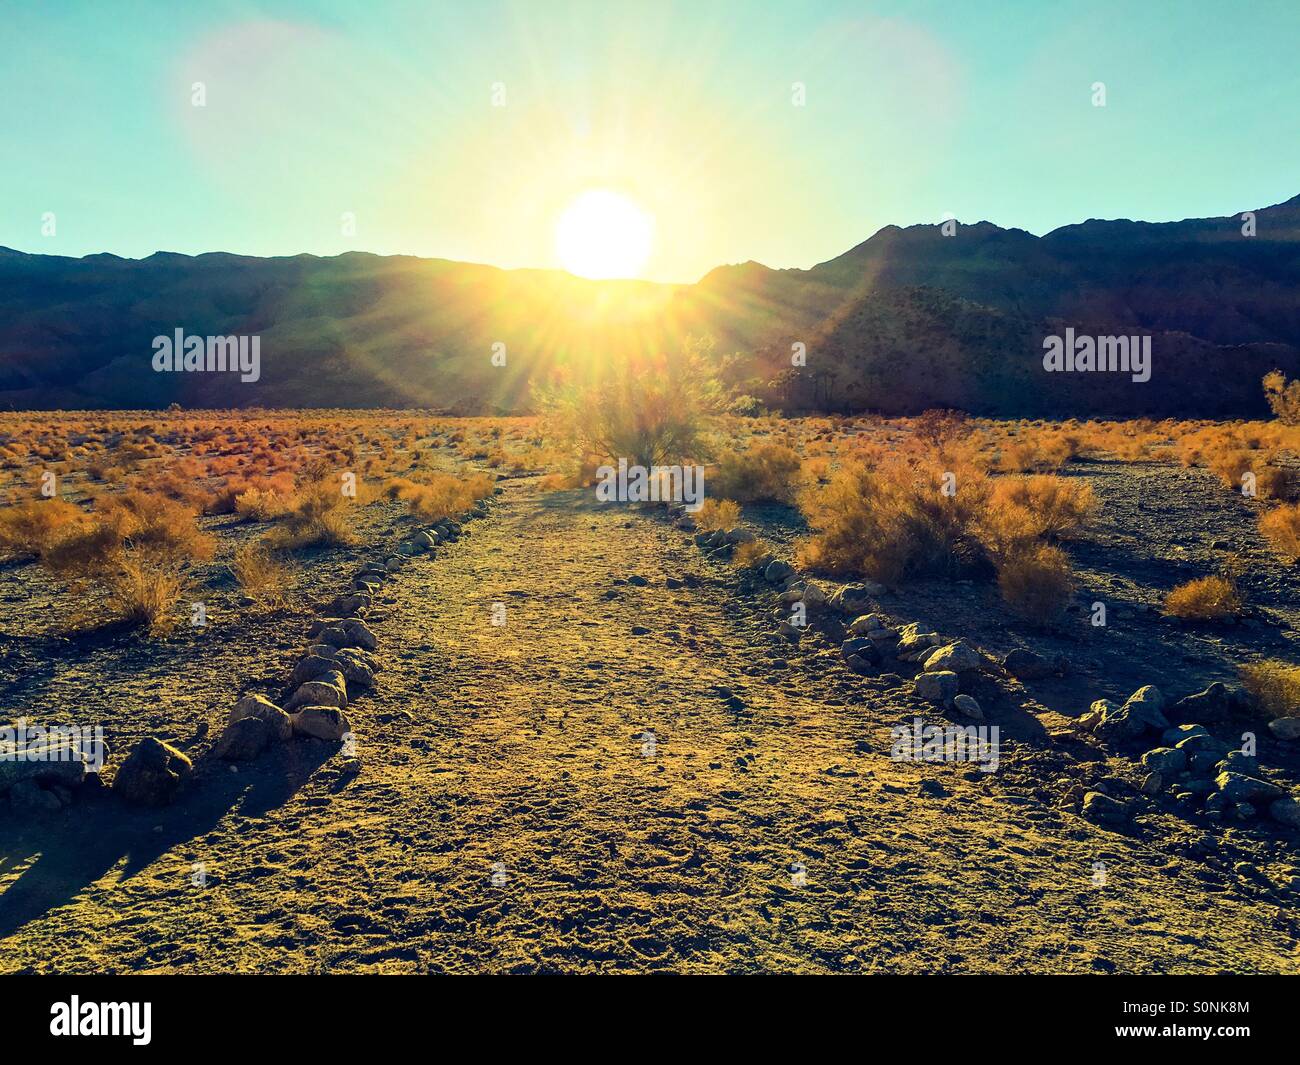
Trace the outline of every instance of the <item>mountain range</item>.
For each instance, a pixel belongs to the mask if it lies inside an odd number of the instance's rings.
[[[1273,368],[1300,375],[1300,201],[1300,197],[1243,215],[1160,223],[1090,220],[1039,236],[987,223],[886,227],[856,247],[810,269],[772,269],[754,262],[718,267],[692,285],[583,280],[555,270],[511,270],[445,260],[351,252],[333,257],[158,253],[136,261],[102,253],[75,259],[0,249],[0,404],[8,408],[273,407],[394,407],[490,413],[528,410],[534,385],[562,372],[585,372],[625,353],[647,353],[707,335],[735,390],[787,410],[914,412],[941,405],[989,416],[1250,417],[1266,413],[1259,379]],[[154,372],[152,341],[179,329],[192,336],[259,335],[262,373],[253,384],[232,373]],[[1149,336],[1153,355],[1149,382],[1116,372],[1045,372],[1043,339],[1069,329],[1087,336]]]

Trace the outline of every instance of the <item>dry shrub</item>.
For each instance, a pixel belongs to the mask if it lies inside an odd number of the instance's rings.
[[[828,457],[821,456],[807,459],[802,463],[801,476],[806,483],[822,483],[829,480],[831,469],[831,463]]]
[[[18,557],[41,556],[54,542],[87,523],[87,514],[80,508],[64,500],[55,498],[40,498],[0,509],[0,557]]]
[[[732,563],[739,569],[755,569],[761,561],[770,557],[772,553],[770,545],[760,539],[739,543],[732,556]]]
[[[1227,487],[1240,492],[1243,487],[1243,478],[1247,473],[1255,474],[1254,493],[1257,498],[1283,500],[1292,498],[1296,490],[1294,475],[1286,468],[1275,463],[1275,454],[1268,454],[1258,451],[1229,449],[1224,451],[1216,451],[1206,459],[1208,468],[1218,476]]]
[[[1239,491],[1242,486],[1242,478],[1245,473],[1254,471],[1255,459],[1249,451],[1235,450],[1215,451],[1205,459],[1207,467],[1229,488]]]
[[[933,408],[925,411],[913,420],[913,432],[916,438],[922,445],[939,453],[944,453],[951,444],[966,434],[967,416],[963,411],[944,408]]]
[[[825,487],[810,488],[800,496],[800,505],[814,534],[800,546],[799,557],[804,564],[834,574],[861,574],[891,584],[908,575],[931,573],[953,575],[985,559],[976,535],[978,516],[984,511],[989,494],[987,478],[972,466],[948,471],[936,460],[887,453],[876,460],[856,461],[840,470]],[[944,490],[955,484],[955,494]]]
[[[281,524],[266,535],[267,544],[273,549],[293,550],[309,547],[330,547],[351,544],[355,539],[346,510],[349,501],[337,485],[326,479],[321,479],[306,484],[294,495],[280,520]]]
[[[604,363],[594,372],[602,376],[584,382],[570,381],[537,391],[536,402],[545,422],[547,439],[570,451],[574,458],[593,453],[608,461],[626,457],[629,463],[647,467],[679,463],[702,456],[706,449],[705,435],[712,418],[722,411],[725,398],[710,340],[691,338],[681,348],[650,356],[637,355]]]
[[[290,507],[290,500],[276,491],[253,486],[248,488],[237,496],[234,501],[234,512],[246,521],[264,522],[276,520],[286,515]]]
[[[44,564],[59,576],[93,576],[96,570],[124,551],[134,555],[148,554],[161,561],[178,566],[211,559],[215,545],[212,537],[197,527],[195,510],[179,502],[138,489],[131,489],[118,495],[101,497],[88,521],[78,525],[46,550],[42,557]]]
[[[295,493],[295,483],[292,475],[286,471],[267,477],[251,478],[233,476],[227,479],[225,484],[210,495],[203,512],[212,515],[239,513],[239,499],[250,493],[255,493],[254,497],[266,501],[272,496],[278,497],[287,504],[287,499]],[[274,520],[284,513],[280,512],[269,518],[250,517],[249,520]]]
[[[67,584],[72,602],[72,622],[78,628],[101,624],[105,618],[95,610],[100,605],[111,619],[147,626],[152,635],[169,632],[177,622],[176,607],[187,585],[186,571],[193,562],[210,560],[215,546],[212,537],[197,528],[195,510],[174,500],[135,488],[115,496],[101,498],[89,518],[56,541],[42,555],[42,564]]]
[[[1043,434],[1035,436],[1024,436],[1004,441],[999,450],[998,468],[1005,473],[1020,473],[1041,470],[1057,470],[1077,453],[1078,442],[1072,438],[1057,434]]]
[[[1075,584],[1067,556],[1046,541],[1076,534],[1095,508],[1091,486],[1043,475],[991,483],[973,464],[948,462],[958,468],[945,470],[943,461],[922,456],[879,453],[844,467],[826,487],[806,490],[800,501],[814,535],[800,546],[800,562],[834,574],[862,574],[891,585],[908,576],[987,574],[996,569],[1001,592],[1010,609],[1042,625],[1058,618],[1074,592]]]
[[[1284,556],[1288,556],[1294,560],[1300,560],[1300,503],[1276,507],[1261,514],[1258,520],[1258,527],[1261,534],[1273,550]]]
[[[1059,617],[1074,592],[1075,586],[1069,560],[1060,549],[1042,543],[1034,543],[1023,546],[1000,561],[998,572],[998,586],[1003,599],[1014,612],[1038,624],[1048,624]]]
[[[290,566],[276,556],[263,544],[256,542],[248,542],[236,549],[230,569],[244,593],[260,606],[273,609],[283,605],[287,598],[287,591],[293,579],[293,572]]]
[[[578,487],[574,482],[574,475],[556,472],[547,474],[538,479],[537,483],[540,491],[545,492],[555,492],[568,490]]]
[[[461,515],[478,501],[492,495],[495,485],[495,479],[489,474],[473,474],[462,478],[449,474],[431,474],[421,481],[413,481],[402,478],[394,478],[385,485],[385,493],[388,497],[406,502],[410,512],[423,520],[432,522]]]
[[[1165,598],[1165,610],[1169,615],[1180,618],[1200,620],[1215,620],[1239,616],[1243,610],[1243,604],[1234,582],[1225,577],[1215,575],[1189,581],[1175,588]]]
[[[1293,426],[1300,425],[1300,380],[1288,382],[1281,370],[1274,370],[1262,378],[1266,399],[1273,413],[1284,425]]]
[[[1076,535],[1087,523],[1096,506],[1091,485],[1086,482],[1067,480],[1048,474],[1000,480],[994,485],[989,513],[986,519],[991,538],[998,542],[1012,542],[1023,539],[1039,539],[1060,540]]]
[[[739,505],[731,500],[706,499],[693,516],[698,529],[707,532],[734,528],[739,521],[741,510]]]
[[[114,617],[128,624],[146,626],[150,635],[165,635],[174,629],[177,623],[177,606],[186,587],[185,577],[180,570],[155,557],[139,557],[123,556],[104,576],[104,601]]]
[[[793,502],[798,490],[802,461],[797,453],[785,445],[770,442],[757,444],[744,451],[733,452],[723,457],[714,476],[715,489],[720,496],[743,503],[768,502]]]
[[[1271,717],[1300,716],[1300,667],[1278,660],[1266,660],[1260,662],[1243,665],[1239,669],[1243,684],[1259,706]]]

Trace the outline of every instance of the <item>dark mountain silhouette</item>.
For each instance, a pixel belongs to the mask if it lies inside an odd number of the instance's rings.
[[[938,226],[887,227],[843,255],[807,270],[774,270],[754,262],[716,268],[694,285],[585,281],[557,271],[515,270],[437,260],[364,254],[262,258],[216,253],[193,256],[162,252],[137,261],[102,253],[77,259],[0,250],[0,404],[26,408],[196,406],[427,407],[483,413],[527,409],[532,383],[708,333],[719,355],[738,352],[725,371],[737,387],[785,408],[911,412],[942,404],[994,415],[1257,416],[1266,413],[1258,381],[1271,368],[1300,372],[1300,202],[1299,198],[1254,212],[1255,236],[1244,236],[1242,216],[1163,223],[1090,220],[1039,236],[982,222],[945,232]],[[1069,328],[1080,335],[1150,335],[1153,373],[1145,384],[1118,373],[1045,373],[1042,338]],[[261,379],[245,384],[234,374],[153,372],[152,340],[180,328],[190,335],[260,335]],[[794,344],[806,346],[806,366],[791,366]],[[493,362],[497,344],[505,345],[505,366]]]

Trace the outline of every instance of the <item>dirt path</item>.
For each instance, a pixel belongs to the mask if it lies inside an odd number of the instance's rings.
[[[55,971],[647,971],[1297,971],[1295,925],[1285,910],[1127,836],[1103,830],[1002,786],[971,766],[914,765],[890,760],[887,727],[912,714],[827,655],[775,660],[761,613],[776,601],[770,592],[747,594],[660,520],[565,494],[540,496],[526,483],[513,483],[472,535],[402,572],[375,624],[386,666],[378,692],[353,706],[363,772],[345,777],[332,747],[302,741],[237,771],[211,765],[182,808],[129,814],[109,800],[26,826],[6,826],[0,871],[0,970]],[[1106,886],[1094,886],[1096,863],[1105,862]],[[202,863],[207,885],[193,885],[194,863]],[[1012,773],[1019,753],[1003,753]]]

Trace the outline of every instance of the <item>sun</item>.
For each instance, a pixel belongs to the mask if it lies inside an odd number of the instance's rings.
[[[579,194],[565,209],[555,225],[555,253],[562,266],[571,273],[593,279],[628,278],[639,276],[650,256],[654,227],[653,217],[628,197],[608,190],[594,189]]]

